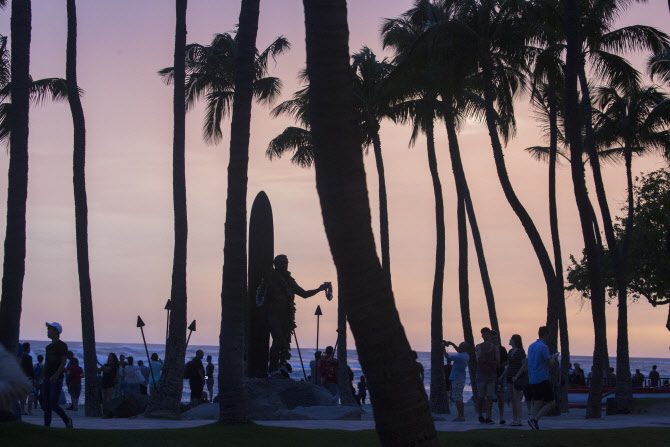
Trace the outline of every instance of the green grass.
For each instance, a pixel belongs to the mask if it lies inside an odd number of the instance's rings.
[[[194,428],[166,430],[87,430],[81,429],[69,430],[58,428],[47,429],[39,426],[17,423],[0,423],[0,445],[14,447],[44,445],[51,447],[97,446],[101,447],[114,446],[168,447],[185,445],[210,446],[269,446],[274,447],[303,446],[334,447],[379,446],[375,431],[370,430],[351,432],[331,430],[306,430],[258,426],[226,427],[216,424]],[[504,429],[438,433],[442,446],[533,447],[539,446],[558,447],[604,446],[609,447],[657,447],[670,445],[670,428],[629,428],[605,430],[564,430],[524,431]]]
[[[633,413],[640,414],[647,413],[651,413],[663,410],[670,409],[670,398],[640,398],[634,400],[634,408]]]

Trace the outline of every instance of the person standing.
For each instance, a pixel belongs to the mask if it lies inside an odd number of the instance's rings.
[[[513,421],[511,426],[521,426],[522,408],[522,399],[524,391],[524,387],[528,386],[526,355],[520,334],[513,334],[509,342],[511,348],[508,355],[507,380],[508,386],[511,390],[512,396],[512,401]]]
[[[64,374],[68,350],[66,344],[59,339],[62,332],[62,326],[56,322],[52,323],[46,323],[47,331],[47,336],[53,341],[46,348],[45,365],[42,371],[41,377],[43,378],[42,388],[44,415],[44,425],[48,427],[51,425],[52,411],[59,415],[67,428],[72,428],[73,424],[72,420],[59,405],[59,401],[62,390]]]
[[[40,390],[41,386],[40,378],[43,366],[44,357],[41,354],[37,356],[37,362],[34,366],[34,372],[33,372],[35,392],[34,407],[37,410],[38,401],[40,404],[40,408],[42,407]]]
[[[124,386],[124,393],[131,393],[135,394],[140,393],[140,385],[144,380],[144,379],[138,366],[134,364],[134,359],[131,355],[126,358],[127,364],[125,368],[123,368],[122,373],[122,378]]]
[[[658,387],[659,385],[660,380],[660,376],[657,370],[657,365],[653,365],[652,370],[649,374],[650,384],[651,387]]]
[[[115,353],[109,353],[106,364],[102,366],[101,370],[102,372],[101,386],[103,393],[103,404],[113,399],[115,387],[118,381],[119,373],[119,362]]]
[[[159,383],[163,364],[156,353],[152,353],[149,368],[150,366],[150,377],[149,386],[150,394],[154,393]]]
[[[499,415],[499,423],[503,426],[506,422],[504,419],[504,396],[506,384],[505,374],[508,361],[508,356],[507,351],[501,344],[500,336],[497,332],[492,330],[491,333],[493,343],[494,343],[499,351],[499,362],[496,371],[497,380],[496,378],[495,394],[498,403]]]
[[[213,402],[214,394],[213,395],[214,381],[214,372],[215,368],[212,362],[212,356],[208,354],[207,359],[207,364],[205,373],[206,377],[206,385],[208,390],[208,394],[209,402]]]
[[[538,331],[539,338],[529,346],[527,364],[531,396],[533,401],[533,413],[532,418],[528,421],[528,425],[535,430],[539,430],[539,420],[554,407],[555,401],[549,374],[549,369],[558,357],[558,353],[551,355],[548,347],[546,343],[549,337],[549,329],[545,326],[541,326]]]
[[[23,350],[23,354],[21,360],[21,367],[23,371],[26,376],[31,382],[33,384],[33,388],[27,398],[27,406],[28,404],[27,413],[25,410],[26,399],[22,399],[20,402],[21,410],[21,414],[28,415],[32,414],[32,408],[35,395],[34,385],[35,379],[34,372],[34,368],[32,362],[32,357],[30,354],[30,344],[26,342],[22,346]]]
[[[140,385],[140,393],[144,395],[147,395],[147,391],[149,382],[150,368],[144,364],[142,360],[137,361],[137,365],[144,380],[143,381]]]
[[[356,395],[356,399],[359,406],[365,405],[365,402],[367,394],[367,385],[366,380],[364,375],[360,375],[360,380],[358,384],[358,394]]]
[[[204,384],[205,370],[202,361],[205,353],[201,350],[197,350],[196,355],[189,363],[191,364],[189,368],[189,384],[191,392],[191,408],[198,406],[201,402],[202,398]]]
[[[325,351],[325,355],[321,360],[319,364],[319,369],[322,385],[335,397],[339,397],[338,386],[338,380],[339,362],[333,357],[334,350],[332,346],[328,346]]]
[[[457,422],[461,422],[465,421],[464,414],[463,392],[466,379],[466,368],[470,358],[468,352],[470,345],[464,341],[457,346],[452,342],[447,341],[443,341],[445,357],[452,362],[452,366],[449,378],[451,385],[451,393],[452,399],[455,403],[459,415],[452,421]],[[456,350],[457,354],[449,355],[445,349],[451,345]]]
[[[319,365],[321,360],[322,354],[321,350],[314,353],[315,359],[310,362],[310,371],[311,373],[310,378],[310,382],[316,385],[322,385],[321,381]]]
[[[477,358],[477,389],[479,393],[479,423],[495,424],[491,419],[492,413],[493,398],[497,377],[496,373],[499,363],[499,351],[497,346],[493,343],[490,329],[485,327],[481,330],[481,334],[484,341],[476,346],[475,350]],[[481,415],[485,407],[486,419]]]
[[[68,410],[78,411],[78,403],[81,392],[81,382],[83,374],[83,369],[79,366],[79,362],[77,358],[73,357],[70,361],[69,365],[67,368],[67,376],[69,380],[69,385],[68,390],[71,397],[71,405]]]

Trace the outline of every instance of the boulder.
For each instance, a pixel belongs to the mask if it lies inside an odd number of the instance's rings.
[[[300,406],[290,410],[280,410],[279,419],[282,420],[361,420],[361,416],[363,412],[361,408],[357,406],[318,406],[304,407]]]
[[[287,378],[246,378],[244,384],[248,403],[249,417],[254,420],[280,420],[282,412],[302,407],[326,407],[337,408],[337,399],[330,394],[325,388],[309,383],[301,381],[300,382]],[[219,404],[214,404],[202,404],[183,413],[183,419],[219,420]],[[218,396],[214,400],[218,403]]]
[[[149,396],[137,393],[128,393],[124,395],[111,400],[103,404],[103,418],[129,418],[144,413],[149,402]]]

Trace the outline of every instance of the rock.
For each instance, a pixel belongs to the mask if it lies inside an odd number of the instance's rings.
[[[329,407],[334,409],[341,408],[336,406],[337,401],[325,388],[306,382],[300,382],[285,378],[270,379],[266,378],[246,378],[244,384],[248,403],[249,417],[254,420],[280,420],[282,413],[302,407],[315,408],[322,408]],[[185,419],[219,420],[219,404],[202,404],[197,407],[189,410],[181,415]],[[339,419],[342,415],[339,409],[340,413],[335,414]],[[296,418],[300,416],[296,414],[290,417]],[[361,419],[359,413],[357,419]],[[314,410],[322,412],[325,410]]]
[[[297,407],[291,410],[280,410],[279,420],[361,420],[361,416],[363,412],[359,406],[312,406],[310,407]]]
[[[191,420],[219,420],[219,405],[212,403],[204,403],[194,408],[192,408],[182,414],[182,419]]]
[[[103,404],[103,418],[129,418],[144,413],[149,402],[149,396],[136,393],[129,393]]]

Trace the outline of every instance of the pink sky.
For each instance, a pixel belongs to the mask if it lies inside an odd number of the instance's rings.
[[[156,75],[158,69],[172,65],[174,38],[174,4],[164,0],[118,1],[89,0],[78,2],[79,38],[78,81],[86,93],[83,99],[87,128],[87,181],[91,267],[97,341],[141,342],[135,323],[138,313],[145,320],[148,342],[159,343],[164,339],[164,302],[169,298],[173,242],[171,158],[172,144],[172,91]],[[74,236],[74,212],[72,186],[72,122],[67,104],[47,104],[31,111],[26,273],[24,285],[21,339],[45,339],[44,321],[61,321],[64,340],[80,340],[79,299]],[[435,239],[434,199],[423,138],[408,150],[409,128],[383,123],[381,136],[386,172],[390,220],[391,262],[394,292],[402,321],[414,350],[428,350]],[[504,198],[495,171],[488,133],[481,123],[467,123],[459,134],[464,164],[484,242],[503,337],[519,332],[528,344],[546,318],[546,291],[539,265],[521,225]],[[265,190],[272,202],[275,221],[275,252],[288,254],[293,275],[305,289],[337,279],[322,224],[313,171],[295,167],[285,160],[271,162],[263,155],[269,141],[292,122],[285,119],[271,119],[266,108],[254,106],[251,133],[248,208],[259,190]],[[188,275],[189,321],[197,319],[198,330],[191,343],[214,344],[218,342],[229,120],[223,126],[224,141],[217,147],[207,146],[201,138],[202,106],[187,114],[187,181],[189,232]],[[525,98],[517,105],[518,134],[505,151],[511,181],[551,251],[547,198],[547,166],[532,160],[522,149],[542,143]],[[288,99],[298,86],[296,76],[305,61],[303,12],[301,0],[262,1],[257,47],[263,48],[281,34],[294,46],[270,71],[284,82],[283,99]],[[445,197],[447,245],[444,298],[444,337],[456,341],[462,340],[458,293],[455,189],[446,144],[446,132],[438,124],[436,138],[438,163]],[[65,1],[33,0],[32,77],[65,76],[66,18]],[[395,17],[410,6],[409,0],[370,0],[349,3],[350,51],[369,45],[380,57],[383,53],[378,31],[382,17]],[[667,307],[655,309],[642,301],[629,307],[629,331],[632,356],[666,356],[670,337],[665,327]],[[188,42],[209,43],[214,33],[233,31],[239,12],[239,0],[190,0],[187,14]],[[559,215],[564,267],[572,254],[580,254],[583,245],[569,171],[565,165],[558,172]],[[336,299],[329,303],[321,293],[307,301],[297,298],[297,333],[302,346],[313,346],[316,327],[314,309],[322,305],[321,343],[335,343]],[[572,354],[591,355],[593,334],[590,309],[575,296],[566,300]],[[657,0],[636,6],[622,17],[621,24],[642,23],[670,31],[667,3]],[[489,324],[475,253],[470,247],[471,314],[474,329]],[[611,209],[618,210],[625,199],[625,172],[622,166],[607,166],[605,178]],[[374,230],[378,235],[377,177],[372,154],[366,158]],[[668,166],[661,158],[651,156],[633,161],[635,174]],[[616,306],[607,306],[609,351],[615,355]],[[9,34],[9,7],[0,14],[0,34]],[[0,157],[0,167],[6,170],[9,156]],[[6,176],[0,176],[0,191],[6,191]],[[6,201],[0,199],[0,215],[6,215]]]

